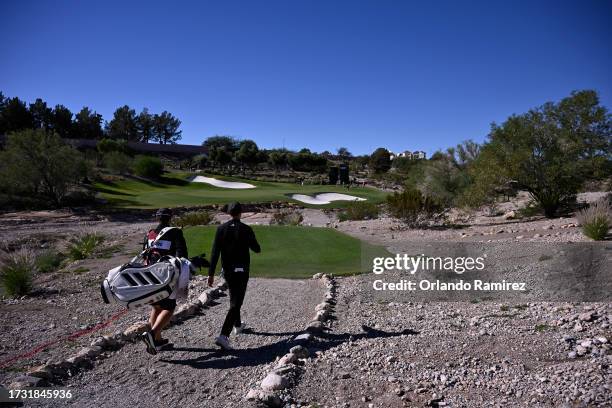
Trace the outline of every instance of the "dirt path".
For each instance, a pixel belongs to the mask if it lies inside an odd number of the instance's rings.
[[[71,401],[72,406],[89,407],[145,406],[198,407],[230,407],[245,406],[244,398],[249,389],[258,384],[265,375],[267,366],[290,349],[292,336],[306,325],[313,309],[323,296],[324,290],[317,281],[252,279],[249,284],[243,318],[252,329],[249,333],[233,338],[237,350],[233,352],[221,352],[213,343],[214,336],[218,334],[228,306],[228,296],[222,297],[218,304],[202,310],[201,314],[169,329],[165,335],[174,342],[174,347],[155,356],[148,355],[141,343],[129,344],[106,360],[101,360],[92,370],[84,371],[66,384],[74,389],[76,398]]]

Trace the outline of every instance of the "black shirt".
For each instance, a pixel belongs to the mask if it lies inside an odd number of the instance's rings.
[[[178,257],[188,258],[187,246],[181,228],[172,228],[165,233],[161,238],[160,241],[169,241],[170,245],[168,249],[155,249],[163,255],[170,255]],[[153,231],[152,229],[145,238],[143,247],[148,248],[148,241],[155,235],[159,234],[163,228],[169,227],[169,225],[159,224]],[[154,230],[155,234],[151,234]]]
[[[238,268],[243,268],[245,272],[248,272],[250,265],[250,256],[249,249],[258,254],[261,250],[260,246],[251,227],[238,220],[232,219],[218,227],[213,244],[209,272],[209,276],[213,276],[220,256],[223,270],[226,272],[231,272]]]

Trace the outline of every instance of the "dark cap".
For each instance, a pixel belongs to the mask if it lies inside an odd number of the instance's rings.
[[[238,215],[242,213],[242,207],[240,203],[238,202],[233,202],[228,205],[227,211],[230,215],[234,216]]]
[[[160,217],[164,216],[165,217],[171,217],[173,214],[171,209],[167,208],[161,208],[156,212],[156,216]]]

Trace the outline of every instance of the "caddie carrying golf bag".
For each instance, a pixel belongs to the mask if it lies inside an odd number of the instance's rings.
[[[178,258],[170,256],[165,256],[151,266],[133,261],[110,270],[108,276],[103,282],[101,288],[102,297],[105,303],[119,303],[130,309],[157,302],[170,296],[177,286],[183,262]]]
[[[195,272],[195,268],[201,268],[209,265],[208,261],[204,258],[204,254],[194,257],[189,260],[167,255],[156,257],[155,262],[151,263],[152,253],[155,249],[155,242],[128,263],[117,267],[110,270],[107,277],[101,284],[101,295],[105,303],[117,303],[131,309],[154,303],[169,297],[173,292],[177,291],[181,283],[186,286],[190,277],[191,273]],[[164,234],[160,233],[158,239]]]

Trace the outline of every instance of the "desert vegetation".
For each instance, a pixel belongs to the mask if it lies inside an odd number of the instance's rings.
[[[32,251],[24,248],[13,252],[3,254],[0,260],[0,282],[3,290],[8,296],[13,297],[26,295],[32,290],[32,280],[36,270],[36,259]]]
[[[597,201],[579,212],[577,217],[578,221],[582,227],[584,234],[588,237],[594,240],[602,240],[606,238],[609,230],[612,226],[612,203],[608,197]]]

